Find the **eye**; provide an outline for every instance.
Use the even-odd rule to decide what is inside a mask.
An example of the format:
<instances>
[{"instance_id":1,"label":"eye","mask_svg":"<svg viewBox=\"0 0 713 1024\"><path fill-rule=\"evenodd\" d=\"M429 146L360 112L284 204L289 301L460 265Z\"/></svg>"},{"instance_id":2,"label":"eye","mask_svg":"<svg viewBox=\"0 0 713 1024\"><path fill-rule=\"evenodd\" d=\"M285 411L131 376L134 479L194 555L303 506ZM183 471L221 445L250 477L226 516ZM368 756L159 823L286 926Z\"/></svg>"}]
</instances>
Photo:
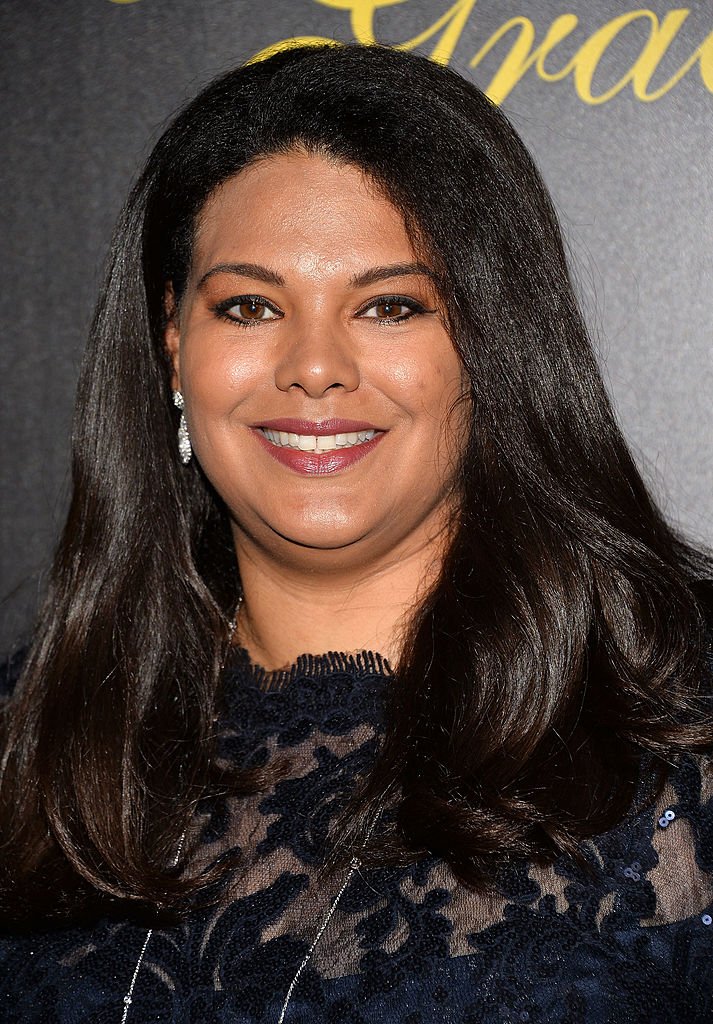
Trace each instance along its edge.
<instances>
[{"instance_id":1,"label":"eye","mask_svg":"<svg viewBox=\"0 0 713 1024\"><path fill-rule=\"evenodd\" d=\"M213 311L220 317L229 321L245 325L281 318L283 314L275 305L260 295L243 295L224 300L213 307Z\"/></svg>"},{"instance_id":2,"label":"eye","mask_svg":"<svg viewBox=\"0 0 713 1024\"><path fill-rule=\"evenodd\" d=\"M391 323L404 321L416 315L435 311L428 310L416 300L408 297L392 295L394 296L381 296L372 300L358 312L357 316L377 320L384 323Z\"/></svg>"}]
</instances>

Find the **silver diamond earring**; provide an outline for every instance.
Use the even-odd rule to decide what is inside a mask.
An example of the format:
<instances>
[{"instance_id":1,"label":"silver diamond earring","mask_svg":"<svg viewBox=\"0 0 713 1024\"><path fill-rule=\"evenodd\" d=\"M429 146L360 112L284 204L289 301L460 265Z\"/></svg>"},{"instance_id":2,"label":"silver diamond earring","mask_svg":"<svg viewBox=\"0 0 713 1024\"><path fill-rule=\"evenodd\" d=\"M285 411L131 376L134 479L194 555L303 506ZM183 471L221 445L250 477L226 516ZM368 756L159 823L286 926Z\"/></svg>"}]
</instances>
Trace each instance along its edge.
<instances>
[{"instance_id":1,"label":"silver diamond earring","mask_svg":"<svg viewBox=\"0 0 713 1024\"><path fill-rule=\"evenodd\" d=\"M178 450L181 461L185 466L190 461L192 454L192 448L184 411L184 400L180 391L174 389L173 394L173 400L174 404L181 412L181 414L177 436L178 440Z\"/></svg>"}]
</instances>

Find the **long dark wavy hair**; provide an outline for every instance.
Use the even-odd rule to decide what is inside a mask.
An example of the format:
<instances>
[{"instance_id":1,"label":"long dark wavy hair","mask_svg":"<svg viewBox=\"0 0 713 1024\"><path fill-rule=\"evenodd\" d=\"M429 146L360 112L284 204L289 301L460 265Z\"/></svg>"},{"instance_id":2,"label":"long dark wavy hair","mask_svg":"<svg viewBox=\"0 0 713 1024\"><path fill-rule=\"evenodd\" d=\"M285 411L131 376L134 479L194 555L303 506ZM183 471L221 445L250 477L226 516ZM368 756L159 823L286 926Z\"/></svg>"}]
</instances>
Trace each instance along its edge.
<instances>
[{"instance_id":1,"label":"long dark wavy hair","mask_svg":"<svg viewBox=\"0 0 713 1024\"><path fill-rule=\"evenodd\" d=\"M180 299L188 277L196 218L215 188L259 157L301 147L360 167L403 213L410 236L436 267L452 338L469 378L473 420L459 475L460 507L440 579L413 615L398 666L381 755L343 817L336 860L363 844L375 812L388 806L390 826L368 839L367 860L400 862L425 850L445 858L466 884L487 885L499 860L576 854L583 839L613 826L632 804L643 758L664 766L679 754L711 746L711 725L703 697L707 634L698 582L710 574L710 562L677 537L653 504L616 424L570 284L557 217L533 161L503 114L473 84L422 57L378 47L297 48L230 72L206 88L162 134L117 223L79 386L73 448L73 498L32 647L4 719L0 817L2 912L16 920L71 916L90 906L182 907L212 881L171 863L199 800L219 787L248 792L265 783L267 775L215 769L213 721L220 701L220 670L240 582L225 509L196 464L180 465L163 334L166 282Z\"/></svg>"}]
</instances>

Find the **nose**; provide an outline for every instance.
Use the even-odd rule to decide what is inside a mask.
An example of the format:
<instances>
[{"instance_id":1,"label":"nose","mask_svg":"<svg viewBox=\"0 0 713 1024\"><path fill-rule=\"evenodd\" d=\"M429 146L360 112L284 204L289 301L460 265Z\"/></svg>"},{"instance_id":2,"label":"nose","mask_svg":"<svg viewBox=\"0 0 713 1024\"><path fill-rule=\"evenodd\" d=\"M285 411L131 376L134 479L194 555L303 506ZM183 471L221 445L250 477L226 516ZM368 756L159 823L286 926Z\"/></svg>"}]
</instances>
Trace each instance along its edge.
<instances>
[{"instance_id":1,"label":"nose","mask_svg":"<svg viewBox=\"0 0 713 1024\"><path fill-rule=\"evenodd\" d=\"M275 383L279 389L286 392L296 388L311 398L320 398L329 390L341 389L348 392L356 389L361 383L357 357L349 341L348 332L336 325L310 319L302 325L296 324L279 356L275 370Z\"/></svg>"}]
</instances>

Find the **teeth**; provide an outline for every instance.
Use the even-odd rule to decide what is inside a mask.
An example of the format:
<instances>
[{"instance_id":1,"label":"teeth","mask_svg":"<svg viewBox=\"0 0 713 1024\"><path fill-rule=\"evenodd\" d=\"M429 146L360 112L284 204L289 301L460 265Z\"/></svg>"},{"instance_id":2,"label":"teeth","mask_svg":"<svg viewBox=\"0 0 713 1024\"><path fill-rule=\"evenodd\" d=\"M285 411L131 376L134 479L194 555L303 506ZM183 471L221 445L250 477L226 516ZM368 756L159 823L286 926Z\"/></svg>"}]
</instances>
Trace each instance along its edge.
<instances>
[{"instance_id":1,"label":"teeth","mask_svg":"<svg viewBox=\"0 0 713 1024\"><path fill-rule=\"evenodd\" d=\"M324 452L358 445L372 440L378 431L373 429L325 436L301 435L294 433L261 428L263 433L271 443L277 446L286 447L306 452L311 451Z\"/></svg>"}]
</instances>

